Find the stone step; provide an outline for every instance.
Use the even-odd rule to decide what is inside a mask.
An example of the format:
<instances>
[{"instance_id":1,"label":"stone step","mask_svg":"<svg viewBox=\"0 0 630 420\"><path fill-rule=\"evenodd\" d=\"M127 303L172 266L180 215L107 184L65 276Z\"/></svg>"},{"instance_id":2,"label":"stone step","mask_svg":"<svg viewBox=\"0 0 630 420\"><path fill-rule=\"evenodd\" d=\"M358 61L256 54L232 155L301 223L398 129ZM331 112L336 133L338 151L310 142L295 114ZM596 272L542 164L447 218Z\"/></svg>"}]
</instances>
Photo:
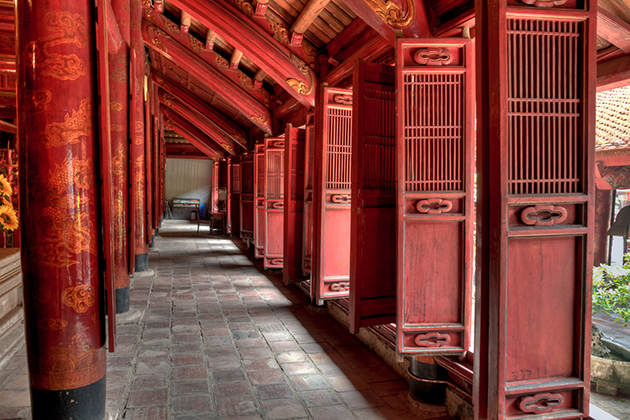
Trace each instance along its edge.
<instances>
[{"instance_id":1,"label":"stone step","mask_svg":"<svg viewBox=\"0 0 630 420\"><path fill-rule=\"evenodd\" d=\"M0 370L10 359L25 343L24 330L23 310L20 306L12 311L0 320Z\"/></svg>"}]
</instances>

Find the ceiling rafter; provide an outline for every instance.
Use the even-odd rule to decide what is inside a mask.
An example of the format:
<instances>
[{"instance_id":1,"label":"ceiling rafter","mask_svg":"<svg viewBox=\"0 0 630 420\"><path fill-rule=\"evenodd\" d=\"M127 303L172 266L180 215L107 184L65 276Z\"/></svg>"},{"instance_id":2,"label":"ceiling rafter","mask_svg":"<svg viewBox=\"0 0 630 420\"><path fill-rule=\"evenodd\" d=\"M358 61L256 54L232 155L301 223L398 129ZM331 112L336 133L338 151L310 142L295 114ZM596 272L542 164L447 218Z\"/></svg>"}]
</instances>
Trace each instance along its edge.
<instances>
[{"instance_id":1,"label":"ceiling rafter","mask_svg":"<svg viewBox=\"0 0 630 420\"><path fill-rule=\"evenodd\" d=\"M182 10L180 20L181 20L180 27L180 31L183 33L188 34L189 32L190 27L192 23L192 16L186 12Z\"/></svg>"},{"instance_id":2,"label":"ceiling rafter","mask_svg":"<svg viewBox=\"0 0 630 420\"><path fill-rule=\"evenodd\" d=\"M621 19L604 9L598 7L597 32L599 36L620 49L626 54L630 54L630 24Z\"/></svg>"},{"instance_id":3,"label":"ceiling rafter","mask_svg":"<svg viewBox=\"0 0 630 420\"><path fill-rule=\"evenodd\" d=\"M207 135L188 121L178 113L162 104L160 107L165 123L166 127L176 132L188 140L210 157L215 157L219 159L224 159L228 157L228 154L220 147Z\"/></svg>"},{"instance_id":4,"label":"ceiling rafter","mask_svg":"<svg viewBox=\"0 0 630 420\"><path fill-rule=\"evenodd\" d=\"M184 47L159 28L143 20L143 34L145 42L155 51L168 57L177 57L177 61L180 67L203 83L212 88L215 93L219 95L230 105L240 111L252 122L267 134L272 134L272 116L268 108L249 95L241 88L211 66Z\"/></svg>"},{"instance_id":5,"label":"ceiling rafter","mask_svg":"<svg viewBox=\"0 0 630 420\"><path fill-rule=\"evenodd\" d=\"M181 87L176 83L162 74L157 73L153 73L152 78L155 83L167 92L177 97L180 101L201 114L219 127L230 136L232 140L247 150L247 143L245 131L228 117L220 112L214 109L208 104L192 92Z\"/></svg>"},{"instance_id":6,"label":"ceiling rafter","mask_svg":"<svg viewBox=\"0 0 630 420\"><path fill-rule=\"evenodd\" d=\"M290 30L291 34L290 45L295 46L299 46L302 42L304 34L319 15L324 10L331 0L309 0L309 1L293 24Z\"/></svg>"},{"instance_id":7,"label":"ceiling rafter","mask_svg":"<svg viewBox=\"0 0 630 420\"><path fill-rule=\"evenodd\" d=\"M233 156L237 151L236 144L229 135L213 122L191 107L183 103L173 95L161 89L158 92L158 97L160 102L181 115L188 118L190 122L194 123L197 126L227 152Z\"/></svg>"},{"instance_id":8,"label":"ceiling rafter","mask_svg":"<svg viewBox=\"0 0 630 420\"><path fill-rule=\"evenodd\" d=\"M183 10L185 10L207 27L213 30L230 44L241 51L260 68L305 106L312 108L315 102L315 93L318 82L317 75L297 56L276 42L271 36L249 22L240 18L239 12L231 6L219 2L203 3L193 0L172 0L171 3Z\"/></svg>"}]
</instances>

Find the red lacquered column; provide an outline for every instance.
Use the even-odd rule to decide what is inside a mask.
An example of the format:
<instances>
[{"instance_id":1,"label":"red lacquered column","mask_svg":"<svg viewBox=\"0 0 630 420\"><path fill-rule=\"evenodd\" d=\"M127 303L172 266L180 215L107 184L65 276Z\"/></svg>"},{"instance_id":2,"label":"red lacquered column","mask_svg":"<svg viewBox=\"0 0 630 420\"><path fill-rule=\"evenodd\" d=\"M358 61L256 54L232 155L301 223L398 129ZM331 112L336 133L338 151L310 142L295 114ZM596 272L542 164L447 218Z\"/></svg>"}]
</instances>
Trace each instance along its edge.
<instances>
[{"instance_id":1,"label":"red lacquered column","mask_svg":"<svg viewBox=\"0 0 630 420\"><path fill-rule=\"evenodd\" d=\"M144 128L145 124L144 113L144 69L145 53L141 30L142 24L142 5L140 0L130 0L131 18L131 47L136 53L136 68L131 73L135 75L137 100L134 109L131 113L134 122L133 135L131 146L131 156L134 173L134 180L131 193L135 195L136 207L132 209L134 213L135 227L135 271L148 271L148 246L146 238L146 196L145 135Z\"/></svg>"},{"instance_id":2,"label":"red lacquered column","mask_svg":"<svg viewBox=\"0 0 630 420\"><path fill-rule=\"evenodd\" d=\"M19 87L18 92L19 120L20 180L22 243L22 267L24 275L24 302L29 373L33 419L59 420L66 419L103 420L105 413L105 339L101 268L100 203L98 160L96 151L98 126L95 113L97 106L93 4L84 0L33 1L17 3L17 16Z\"/></svg>"},{"instance_id":3,"label":"red lacquered column","mask_svg":"<svg viewBox=\"0 0 630 420\"><path fill-rule=\"evenodd\" d=\"M118 52L109 54L111 139L112 151L112 170L114 202L114 272L116 296L116 313L123 313L129 310L129 289L130 283L128 261L127 224L128 199L129 115L129 102L128 98L129 86L129 45L130 35L129 20L130 16L128 0L112 0L112 6L124 44Z\"/></svg>"}]
</instances>

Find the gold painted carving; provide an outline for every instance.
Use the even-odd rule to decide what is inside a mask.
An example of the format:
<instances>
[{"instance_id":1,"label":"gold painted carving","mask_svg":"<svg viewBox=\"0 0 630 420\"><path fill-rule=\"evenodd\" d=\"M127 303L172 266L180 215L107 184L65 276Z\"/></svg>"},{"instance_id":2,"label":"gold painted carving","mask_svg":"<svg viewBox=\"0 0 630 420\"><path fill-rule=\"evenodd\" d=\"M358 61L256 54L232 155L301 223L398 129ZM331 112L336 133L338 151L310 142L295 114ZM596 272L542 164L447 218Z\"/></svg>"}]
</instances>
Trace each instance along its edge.
<instances>
[{"instance_id":1,"label":"gold painted carving","mask_svg":"<svg viewBox=\"0 0 630 420\"><path fill-rule=\"evenodd\" d=\"M188 36L190 46L198 53L201 53L205 51L205 45L194 36L193 35L189 33Z\"/></svg>"},{"instance_id":2,"label":"gold painted carving","mask_svg":"<svg viewBox=\"0 0 630 420\"><path fill-rule=\"evenodd\" d=\"M92 135L91 110L91 105L88 99L83 99L78 110L73 110L72 115L66 114L63 123L51 123L46 125L44 133L41 139L44 147L49 148L79 143L81 137Z\"/></svg>"},{"instance_id":3,"label":"gold painted carving","mask_svg":"<svg viewBox=\"0 0 630 420\"><path fill-rule=\"evenodd\" d=\"M61 54L50 52L51 47L64 44L73 44L80 49L87 47L87 34L85 21L80 15L67 12L50 12L45 16L43 24L51 34L28 44L26 48L26 63L37 63L37 69L44 75L53 77L62 80L74 80L88 73L85 61L74 54Z\"/></svg>"},{"instance_id":4,"label":"gold painted carving","mask_svg":"<svg viewBox=\"0 0 630 420\"><path fill-rule=\"evenodd\" d=\"M229 70L230 64L228 61L219 54L216 52L214 52L215 58L215 62L217 63L218 67L224 70Z\"/></svg>"},{"instance_id":5,"label":"gold painted carving","mask_svg":"<svg viewBox=\"0 0 630 420\"><path fill-rule=\"evenodd\" d=\"M369 7L386 23L397 28L406 28L414 21L416 12L415 0L407 0L408 8L407 14L405 16L401 7L392 0L364 0Z\"/></svg>"},{"instance_id":6,"label":"gold painted carving","mask_svg":"<svg viewBox=\"0 0 630 420\"><path fill-rule=\"evenodd\" d=\"M252 4L244 0L235 0L235 2L236 6L240 9L242 13L249 17L252 17L253 13L253 9Z\"/></svg>"},{"instance_id":7,"label":"gold painted carving","mask_svg":"<svg viewBox=\"0 0 630 420\"><path fill-rule=\"evenodd\" d=\"M39 112L45 111L47 108L47 104L52 100L52 95L50 91L46 89L42 88L37 90L33 92L32 97L33 102L35 110Z\"/></svg>"},{"instance_id":8,"label":"gold painted carving","mask_svg":"<svg viewBox=\"0 0 630 420\"><path fill-rule=\"evenodd\" d=\"M74 287L66 288L62 294L62 302L67 306L73 309L78 313L85 313L94 304L95 300L94 294L90 285L81 285Z\"/></svg>"},{"instance_id":9,"label":"gold painted carving","mask_svg":"<svg viewBox=\"0 0 630 420\"><path fill-rule=\"evenodd\" d=\"M41 288L37 288L39 289L35 289L33 293L32 292L33 299L41 303L44 303L48 301L51 297L51 292L49 289Z\"/></svg>"},{"instance_id":10,"label":"gold painted carving","mask_svg":"<svg viewBox=\"0 0 630 420\"><path fill-rule=\"evenodd\" d=\"M120 124L112 124L111 127L111 131L114 132L124 132L124 126Z\"/></svg>"},{"instance_id":11,"label":"gold painted carving","mask_svg":"<svg viewBox=\"0 0 630 420\"><path fill-rule=\"evenodd\" d=\"M178 34L180 33L180 29L178 25L166 17L162 14L160 14L160 16L164 24L169 32Z\"/></svg>"},{"instance_id":12,"label":"gold painted carving","mask_svg":"<svg viewBox=\"0 0 630 420\"><path fill-rule=\"evenodd\" d=\"M288 29L283 26L282 25L272 21L271 20L270 25L273 31L273 37L279 42L283 44L288 44L289 38L289 33Z\"/></svg>"},{"instance_id":13,"label":"gold painted carving","mask_svg":"<svg viewBox=\"0 0 630 420\"><path fill-rule=\"evenodd\" d=\"M63 329L68 325L68 321L61 319L46 318L38 320L37 324L39 328L58 331Z\"/></svg>"},{"instance_id":14,"label":"gold painted carving","mask_svg":"<svg viewBox=\"0 0 630 420\"><path fill-rule=\"evenodd\" d=\"M168 36L168 34L157 27L153 25L149 25L147 29L148 33L152 34L151 39L152 44L159 50L165 53L169 53L166 47L162 44L159 38L161 36Z\"/></svg>"},{"instance_id":15,"label":"gold painted carving","mask_svg":"<svg viewBox=\"0 0 630 420\"><path fill-rule=\"evenodd\" d=\"M173 96L170 94L164 94L163 97L165 105L169 106L167 107L172 107L172 102Z\"/></svg>"},{"instance_id":16,"label":"gold painted carving","mask_svg":"<svg viewBox=\"0 0 630 420\"><path fill-rule=\"evenodd\" d=\"M111 111L116 111L114 112L122 111L123 109L123 104L113 99L111 100L110 101L110 107Z\"/></svg>"},{"instance_id":17,"label":"gold painted carving","mask_svg":"<svg viewBox=\"0 0 630 420\"><path fill-rule=\"evenodd\" d=\"M253 115L250 117L252 121L256 122L257 124L264 125L267 123L267 120L260 116L253 116Z\"/></svg>"},{"instance_id":18,"label":"gold painted carving","mask_svg":"<svg viewBox=\"0 0 630 420\"><path fill-rule=\"evenodd\" d=\"M128 80L128 63L126 55L120 54L112 54L110 57L110 80L120 83L126 83Z\"/></svg>"},{"instance_id":19,"label":"gold painted carving","mask_svg":"<svg viewBox=\"0 0 630 420\"><path fill-rule=\"evenodd\" d=\"M111 168L112 166L112 174L117 177L123 177L126 173L125 169L126 165L126 158L123 146L124 145L120 144L117 149L112 159Z\"/></svg>"},{"instance_id":20,"label":"gold painted carving","mask_svg":"<svg viewBox=\"0 0 630 420\"><path fill-rule=\"evenodd\" d=\"M306 75L309 80L309 84L299 80L292 78L287 79L286 82L298 93L302 95L308 95L312 93L314 87L315 81L312 71L300 58L295 55L296 54L291 53L290 57L296 67L300 73Z\"/></svg>"},{"instance_id":21,"label":"gold painted carving","mask_svg":"<svg viewBox=\"0 0 630 420\"><path fill-rule=\"evenodd\" d=\"M31 381L31 385L39 389L50 390L63 390L80 388L96 382L104 377L106 368L104 348L91 348L82 332L72 336L72 343L66 347L62 346L53 346L43 351L33 370L29 372Z\"/></svg>"},{"instance_id":22,"label":"gold painted carving","mask_svg":"<svg viewBox=\"0 0 630 420\"><path fill-rule=\"evenodd\" d=\"M237 71L241 86L242 86L248 89L254 89L254 84L251 78L250 78L245 74L241 71L239 70Z\"/></svg>"}]
</instances>

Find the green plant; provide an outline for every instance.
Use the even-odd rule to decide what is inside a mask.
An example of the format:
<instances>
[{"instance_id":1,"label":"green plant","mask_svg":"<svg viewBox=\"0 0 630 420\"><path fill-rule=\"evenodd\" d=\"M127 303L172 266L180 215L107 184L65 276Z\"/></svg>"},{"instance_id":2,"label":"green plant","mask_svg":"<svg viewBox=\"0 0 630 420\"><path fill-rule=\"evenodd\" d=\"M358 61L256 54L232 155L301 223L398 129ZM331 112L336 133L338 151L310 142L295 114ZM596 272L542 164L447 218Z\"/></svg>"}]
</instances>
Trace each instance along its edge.
<instances>
[{"instance_id":1,"label":"green plant","mask_svg":"<svg viewBox=\"0 0 630 420\"><path fill-rule=\"evenodd\" d=\"M624 255L624 265L621 267L613 267L603 264L594 268L593 275L593 308L600 310L604 310L606 313L620 315L613 322L623 322L624 327L630 325L630 252Z\"/></svg>"}]
</instances>

